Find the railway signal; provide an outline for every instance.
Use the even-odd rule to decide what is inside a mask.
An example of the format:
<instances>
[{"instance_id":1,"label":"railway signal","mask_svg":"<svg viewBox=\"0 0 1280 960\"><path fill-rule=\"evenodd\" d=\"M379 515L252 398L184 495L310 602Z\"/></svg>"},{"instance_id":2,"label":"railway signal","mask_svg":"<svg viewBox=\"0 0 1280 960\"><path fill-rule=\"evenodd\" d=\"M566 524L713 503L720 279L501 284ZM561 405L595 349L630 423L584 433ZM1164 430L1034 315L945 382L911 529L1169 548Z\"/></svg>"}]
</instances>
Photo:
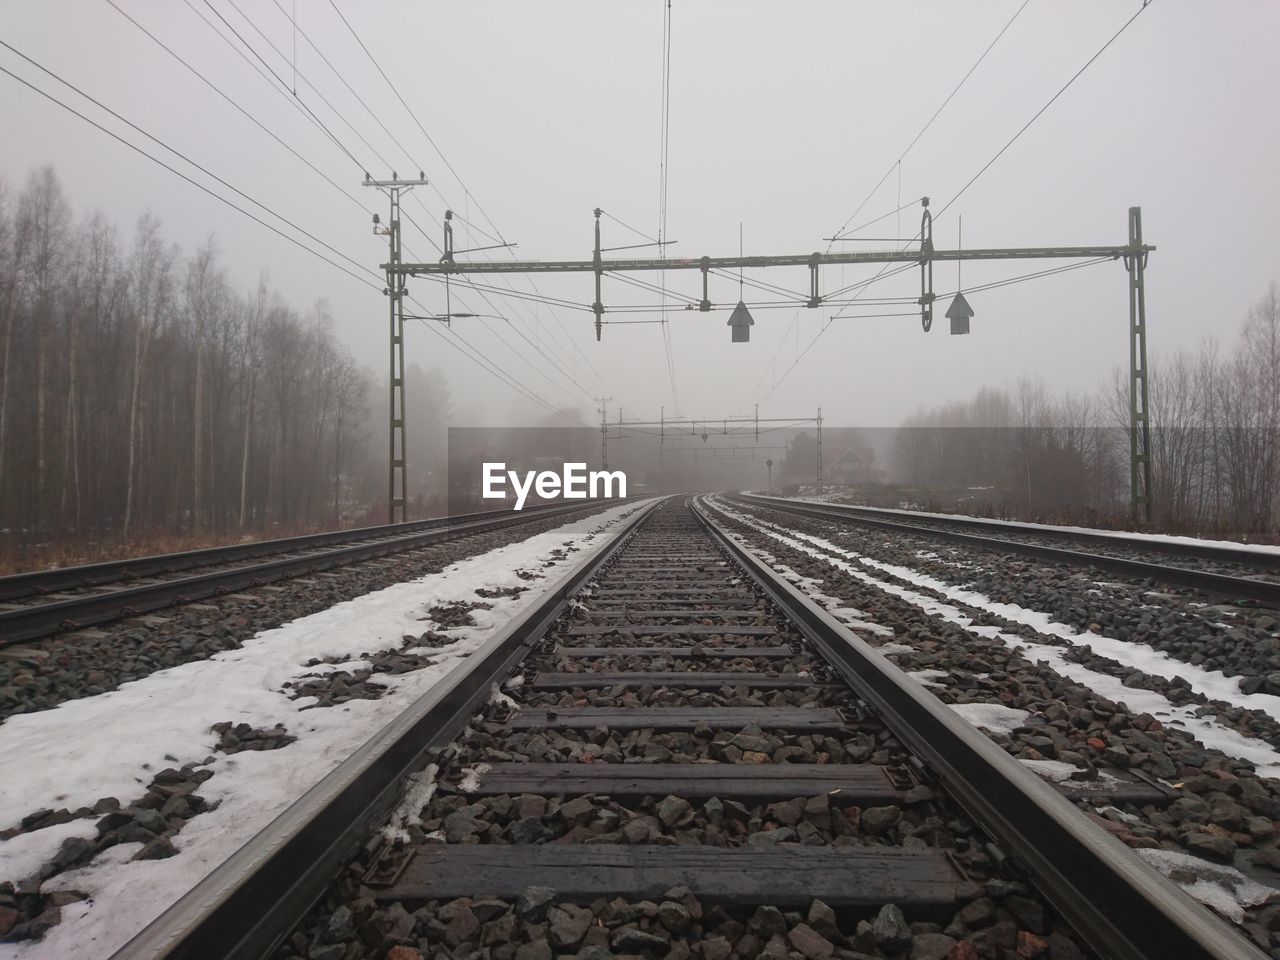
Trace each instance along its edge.
<instances>
[{"instance_id":1,"label":"railway signal","mask_svg":"<svg viewBox=\"0 0 1280 960\"><path fill-rule=\"evenodd\" d=\"M970 319L974 316L974 312L962 292L957 292L951 304L946 311L946 316L950 321L950 334L955 335L967 335L970 331Z\"/></svg>"}]
</instances>

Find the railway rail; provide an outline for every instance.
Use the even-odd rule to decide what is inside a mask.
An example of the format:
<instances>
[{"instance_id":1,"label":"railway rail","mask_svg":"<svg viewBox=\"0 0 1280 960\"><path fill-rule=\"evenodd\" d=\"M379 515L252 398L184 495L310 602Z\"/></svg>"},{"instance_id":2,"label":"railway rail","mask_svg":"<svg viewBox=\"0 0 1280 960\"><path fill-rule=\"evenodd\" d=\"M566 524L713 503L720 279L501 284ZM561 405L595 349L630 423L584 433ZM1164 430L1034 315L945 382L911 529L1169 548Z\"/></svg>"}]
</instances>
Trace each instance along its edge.
<instances>
[{"instance_id":1,"label":"railway rail","mask_svg":"<svg viewBox=\"0 0 1280 960\"><path fill-rule=\"evenodd\" d=\"M76 630L303 575L389 555L474 534L592 508L588 503L538 505L519 512L500 510L258 542L19 574L0 578L0 646Z\"/></svg>"},{"instance_id":2,"label":"railway rail","mask_svg":"<svg viewBox=\"0 0 1280 960\"><path fill-rule=\"evenodd\" d=\"M946 708L774 571L769 562L723 528L706 504L670 500L647 507L582 559L471 657L117 953L114 960L304 956L334 878L358 868L362 892L415 922L445 930L442 904L464 897L517 900L542 887L566 905L616 897L632 903L670 899L678 932L690 908L735 911L829 907L828 934L859 916L888 917L886 936L912 939L902 917L955 920L990 884L1028 881L1046 901L1055 932L1068 928L1104 956L1129 959L1263 957L1250 943L1096 827L1070 801L1076 786L1047 784ZM561 909L559 927L536 927L566 953L595 938L624 953L661 951L663 941L631 921L608 929ZM399 814L442 826L441 842L392 842L381 828L396 807ZM406 807L405 784L433 763L437 788ZM1110 788L1158 803L1172 798L1156 784L1130 779ZM803 924L805 941L823 955L818 932Z\"/></svg>"},{"instance_id":3,"label":"railway rail","mask_svg":"<svg viewBox=\"0 0 1280 960\"><path fill-rule=\"evenodd\" d=\"M973 518L929 516L917 519L906 511L893 511L838 504L826 504L747 494L730 496L730 501L758 508L765 507L794 515L873 527L878 529L1061 564L1088 567L1142 579L1146 578L1215 595L1280 608L1280 553L1258 552L1210 544L1196 544L1090 532L1050 529L1031 524L1008 524ZM1090 545L1110 551L1084 550L1061 545L1061 541ZM1166 558L1152 559L1157 554L1168 554Z\"/></svg>"}]
</instances>

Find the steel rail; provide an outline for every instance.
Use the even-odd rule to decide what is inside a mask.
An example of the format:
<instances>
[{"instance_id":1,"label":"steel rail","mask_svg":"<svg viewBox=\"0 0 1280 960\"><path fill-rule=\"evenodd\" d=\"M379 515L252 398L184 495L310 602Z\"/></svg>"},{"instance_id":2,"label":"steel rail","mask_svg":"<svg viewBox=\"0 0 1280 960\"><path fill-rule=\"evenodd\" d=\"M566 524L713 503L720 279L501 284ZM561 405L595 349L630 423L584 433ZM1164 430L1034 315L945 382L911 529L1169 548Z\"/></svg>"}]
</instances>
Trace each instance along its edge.
<instances>
[{"instance_id":1,"label":"steel rail","mask_svg":"<svg viewBox=\"0 0 1280 960\"><path fill-rule=\"evenodd\" d=\"M915 511L835 503L822 505L853 515L896 518L999 533L1054 537L1077 542L1165 553L1193 558L1280 570L1280 549L1273 552L1257 551L1207 542L1201 543L1184 540L1157 540L1115 532L1091 531L1080 529L1065 529L1028 522L1002 521L960 515L926 514ZM742 494L742 498L764 503L777 504L806 503L789 498Z\"/></svg>"},{"instance_id":2,"label":"steel rail","mask_svg":"<svg viewBox=\"0 0 1280 960\"><path fill-rule=\"evenodd\" d=\"M427 751L445 746L458 735L490 696L493 684L507 677L569 606L569 598L621 549L627 539L661 502L660 498L641 508L603 542L547 588L542 597L502 629L143 930L111 956L111 960L242 960L267 956L290 932L345 864L397 804L407 775L423 768Z\"/></svg>"},{"instance_id":3,"label":"steel rail","mask_svg":"<svg viewBox=\"0 0 1280 960\"><path fill-rule=\"evenodd\" d=\"M0 602L64 590L106 585L127 578L155 575L320 546L391 536L484 518L487 514L508 513L504 510L479 512L400 523L325 532L299 536L101 562L0 576ZM540 504L525 509L527 513L542 511L560 504Z\"/></svg>"},{"instance_id":4,"label":"steel rail","mask_svg":"<svg viewBox=\"0 0 1280 960\"><path fill-rule=\"evenodd\" d=\"M1141 860L1133 851L1091 823L1081 811L956 714L776 572L764 560L711 517L706 506L695 501L695 512L709 531L801 633L812 643L906 746L927 763L949 793L1002 844L1057 909L1100 954L1120 960L1264 960L1265 954Z\"/></svg>"},{"instance_id":5,"label":"steel rail","mask_svg":"<svg viewBox=\"0 0 1280 960\"><path fill-rule=\"evenodd\" d=\"M979 548L1074 566L1083 566L1143 579L1148 578L1217 595L1252 601L1270 607L1280 608L1280 582L1208 572L1167 564L1130 559L935 528L855 514L825 505L737 495L729 498L733 502L771 508L794 514L861 524L908 535L937 539Z\"/></svg>"},{"instance_id":6,"label":"steel rail","mask_svg":"<svg viewBox=\"0 0 1280 960\"><path fill-rule=\"evenodd\" d=\"M62 631L80 629L181 604L193 602L294 577L393 554L474 534L518 525L538 519L586 510L590 506L579 503L558 505L537 512L489 511L474 520L441 526L418 533L242 566L149 584L0 611L0 648L13 643L48 636Z\"/></svg>"}]
</instances>

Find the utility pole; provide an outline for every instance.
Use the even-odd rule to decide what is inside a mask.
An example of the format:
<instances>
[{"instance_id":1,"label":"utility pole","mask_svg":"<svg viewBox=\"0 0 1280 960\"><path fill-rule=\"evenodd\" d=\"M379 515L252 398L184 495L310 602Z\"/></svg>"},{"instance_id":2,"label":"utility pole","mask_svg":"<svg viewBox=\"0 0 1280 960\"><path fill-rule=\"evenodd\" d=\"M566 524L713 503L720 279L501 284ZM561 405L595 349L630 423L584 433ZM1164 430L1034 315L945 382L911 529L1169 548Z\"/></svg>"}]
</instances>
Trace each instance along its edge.
<instances>
[{"instance_id":1,"label":"utility pole","mask_svg":"<svg viewBox=\"0 0 1280 960\"><path fill-rule=\"evenodd\" d=\"M384 291L389 301L389 472L388 523L407 521L407 459L404 349L404 318L405 274L400 268L402 258L400 220L400 196L417 186L428 183L421 171L417 180L400 180L394 172L391 180L373 180L367 173L362 185L379 189L388 195L390 204L387 226L380 228L378 214L373 215L374 234L387 236L389 241L389 259L386 265L386 287Z\"/></svg>"},{"instance_id":2,"label":"utility pole","mask_svg":"<svg viewBox=\"0 0 1280 960\"><path fill-rule=\"evenodd\" d=\"M1142 520L1149 524L1152 519L1152 490L1149 406L1149 384L1146 341L1145 272L1148 254L1142 243L1141 208L1132 206L1129 210L1129 246L1133 252L1126 254L1124 260L1129 276L1130 338L1130 401L1131 501L1135 521Z\"/></svg>"},{"instance_id":3,"label":"utility pole","mask_svg":"<svg viewBox=\"0 0 1280 960\"><path fill-rule=\"evenodd\" d=\"M613 399L612 397L596 397L595 400L600 403L600 408L601 424L600 428L601 434L601 452L602 470L608 470L607 447L607 402Z\"/></svg>"},{"instance_id":4,"label":"utility pole","mask_svg":"<svg viewBox=\"0 0 1280 960\"><path fill-rule=\"evenodd\" d=\"M820 406L817 411L816 424L816 432L817 436L816 443L816 494L819 498L822 493L822 478L823 460L822 437L822 412Z\"/></svg>"}]
</instances>

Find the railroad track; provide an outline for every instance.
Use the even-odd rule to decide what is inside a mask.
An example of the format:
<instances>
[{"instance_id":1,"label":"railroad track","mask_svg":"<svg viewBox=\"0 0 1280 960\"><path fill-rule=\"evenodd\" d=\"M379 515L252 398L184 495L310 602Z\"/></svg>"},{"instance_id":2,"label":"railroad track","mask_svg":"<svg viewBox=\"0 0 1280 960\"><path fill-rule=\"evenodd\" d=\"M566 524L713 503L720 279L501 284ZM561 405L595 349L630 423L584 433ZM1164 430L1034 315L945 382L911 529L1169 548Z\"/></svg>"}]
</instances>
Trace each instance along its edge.
<instances>
[{"instance_id":1,"label":"railroad track","mask_svg":"<svg viewBox=\"0 0 1280 960\"><path fill-rule=\"evenodd\" d=\"M1087 567L1139 578L1144 578L1280 609L1280 555L1206 544L1202 545L1078 531L1048 530L1033 524L1007 524L973 518L931 516L916 521L907 511L892 511L844 505L812 503L783 498L745 494L729 496L729 500L740 505L777 510L787 514L868 526L878 529L1061 564ZM1062 541L1089 545L1109 552L1062 546ZM1166 554L1165 558L1152 559L1152 554Z\"/></svg>"},{"instance_id":2,"label":"railroad track","mask_svg":"<svg viewBox=\"0 0 1280 960\"><path fill-rule=\"evenodd\" d=\"M474 534L592 508L589 503L539 505L520 511L491 511L345 531L340 531L0 577L0 647L65 631L82 629L170 607L447 541Z\"/></svg>"},{"instance_id":3,"label":"railroad track","mask_svg":"<svg viewBox=\"0 0 1280 960\"><path fill-rule=\"evenodd\" d=\"M836 944L905 957L924 936L935 949L969 933L1002 956L1024 946L1035 957L1061 936L1118 959L1264 957L1263 953L1089 822L1067 793L1029 772L819 608L695 504L670 500L642 511L387 728L116 954L116 960L333 955L382 955L396 944L440 943L475 956L481 936L497 956L548 956L592 949L628 954L701 956L832 955ZM1154 783L1130 778L1106 788L1132 801L1160 805L1171 794ZM419 772L432 763L434 794Z\"/></svg>"}]
</instances>

